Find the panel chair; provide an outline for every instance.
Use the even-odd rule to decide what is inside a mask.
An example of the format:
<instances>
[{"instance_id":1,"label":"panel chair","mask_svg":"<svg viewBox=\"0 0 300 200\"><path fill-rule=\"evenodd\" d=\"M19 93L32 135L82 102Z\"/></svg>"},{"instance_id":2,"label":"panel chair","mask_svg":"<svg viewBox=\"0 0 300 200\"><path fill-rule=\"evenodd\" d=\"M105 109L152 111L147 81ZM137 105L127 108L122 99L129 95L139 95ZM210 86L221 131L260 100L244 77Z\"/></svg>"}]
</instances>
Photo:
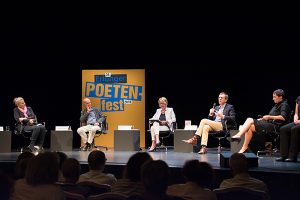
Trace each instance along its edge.
<instances>
[{"instance_id":1,"label":"panel chair","mask_svg":"<svg viewBox=\"0 0 300 200\"><path fill-rule=\"evenodd\" d=\"M266 192L257 190L252 190L247 188L237 187L233 187L231 188L218 188L213 190L213 191L216 195L218 200L260 200L267 200L269 199L269 195Z\"/></svg>"},{"instance_id":2,"label":"panel chair","mask_svg":"<svg viewBox=\"0 0 300 200\"><path fill-rule=\"evenodd\" d=\"M227 121L226 119L225 121L225 129L224 129L220 131L210 131L209 134L210 136L214 136L213 137L218 139L218 148L217 146L218 154L220 154L221 153L223 148L221 144L222 139L229 137L230 137L230 131L232 130L236 130L237 126L237 125L235 122L233 126L229 127L228 128Z\"/></svg>"},{"instance_id":3,"label":"panel chair","mask_svg":"<svg viewBox=\"0 0 300 200\"><path fill-rule=\"evenodd\" d=\"M32 134L32 130L28 131L25 131L24 129L24 125L22 123L18 122L19 123L15 123L14 128L14 134L20 137L22 142L22 146L19 146L17 149L17 151L23 152L24 151L29 151L28 146L30 142L30 138ZM35 117L35 124L39 125L38 124L37 117ZM45 126L45 122L41 122L43 123L38 123ZM24 143L29 143L26 145L24 145ZM46 131L47 133L47 130Z\"/></svg>"},{"instance_id":4,"label":"panel chair","mask_svg":"<svg viewBox=\"0 0 300 200\"><path fill-rule=\"evenodd\" d=\"M168 150L168 149L172 149L175 147L173 146L166 146L165 144L165 140L173 135L175 131L177 128L177 123L175 122L174 121L170 127L168 126L164 126L168 128L167 129L163 128L163 129L159 131L160 145L155 148L158 149L165 149L166 153ZM149 121L149 132L151 132L151 127L154 121L150 120Z\"/></svg>"},{"instance_id":5,"label":"panel chair","mask_svg":"<svg viewBox=\"0 0 300 200\"><path fill-rule=\"evenodd\" d=\"M93 141L91 145L91 149L97 148L95 149L100 150L98 149L102 148L106 149L107 152L108 148L107 146L95 145L95 139L96 137L100 137L102 134L106 134L108 133L108 129L107 116L104 116L105 120L100 124L99 123L100 129L101 130L96 131ZM89 132L86 132L88 138L88 136ZM82 150L82 147L79 149ZM81 122L81 126L83 125Z\"/></svg>"}]
</instances>

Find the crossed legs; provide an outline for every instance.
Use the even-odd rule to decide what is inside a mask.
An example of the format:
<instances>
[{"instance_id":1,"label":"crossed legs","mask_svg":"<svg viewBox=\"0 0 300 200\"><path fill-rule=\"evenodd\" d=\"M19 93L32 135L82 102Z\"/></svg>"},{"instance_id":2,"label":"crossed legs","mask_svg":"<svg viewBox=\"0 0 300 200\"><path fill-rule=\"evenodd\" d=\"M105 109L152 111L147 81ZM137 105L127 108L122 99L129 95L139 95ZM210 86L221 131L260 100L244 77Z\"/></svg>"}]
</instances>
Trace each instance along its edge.
<instances>
[{"instance_id":1,"label":"crossed legs","mask_svg":"<svg viewBox=\"0 0 300 200\"><path fill-rule=\"evenodd\" d=\"M254 131L255 133L255 129L254 122L253 118L247 118L239 132L235 135L231 137L234 139L240 139L242 135L246 134L245 135L245 139L242 147L238 153L244 153L248 148L248 146L252 138L253 134Z\"/></svg>"}]
</instances>

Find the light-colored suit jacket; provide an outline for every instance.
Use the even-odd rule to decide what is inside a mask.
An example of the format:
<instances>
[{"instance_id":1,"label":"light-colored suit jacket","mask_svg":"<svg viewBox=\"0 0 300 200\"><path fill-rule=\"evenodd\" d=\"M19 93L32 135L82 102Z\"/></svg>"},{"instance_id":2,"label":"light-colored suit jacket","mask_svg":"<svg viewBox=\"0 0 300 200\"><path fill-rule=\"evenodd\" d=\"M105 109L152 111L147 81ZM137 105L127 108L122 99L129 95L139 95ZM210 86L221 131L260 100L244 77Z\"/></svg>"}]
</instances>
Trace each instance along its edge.
<instances>
[{"instance_id":1,"label":"light-colored suit jacket","mask_svg":"<svg viewBox=\"0 0 300 200\"><path fill-rule=\"evenodd\" d=\"M172 128L172 123L175 122L176 122L176 118L173 108L167 107L165 112L166 120L170 128L171 126ZM161 110L160 108L156 110L156 112L152 118L152 119L157 120L159 120L159 118L161 114Z\"/></svg>"}]
</instances>

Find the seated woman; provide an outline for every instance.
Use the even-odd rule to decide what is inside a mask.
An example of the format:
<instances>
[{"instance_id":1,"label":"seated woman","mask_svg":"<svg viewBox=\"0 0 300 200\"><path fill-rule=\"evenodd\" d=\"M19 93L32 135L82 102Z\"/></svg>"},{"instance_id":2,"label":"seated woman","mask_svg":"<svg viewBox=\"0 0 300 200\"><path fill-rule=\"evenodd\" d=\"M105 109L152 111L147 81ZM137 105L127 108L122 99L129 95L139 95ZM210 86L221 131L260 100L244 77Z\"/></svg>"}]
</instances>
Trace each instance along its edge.
<instances>
[{"instance_id":1,"label":"seated woman","mask_svg":"<svg viewBox=\"0 0 300 200\"><path fill-rule=\"evenodd\" d=\"M43 145L46 132L45 126L41 125L42 124L37 124L36 117L31 107L26 107L25 100L21 97L16 97L13 102L14 102L17 107L15 108L14 109L14 117L17 123L17 127L16 127L18 132L28 131L32 131L32 134L30 138L31 141L29 146L28 147L30 151L35 151L41 148L42 148Z\"/></svg>"},{"instance_id":2,"label":"seated woman","mask_svg":"<svg viewBox=\"0 0 300 200\"><path fill-rule=\"evenodd\" d=\"M236 135L232 136L231 140L240 140L242 135L245 134L245 139L242 147L239 152L239 153L243 153L247 151L248 147L253 135L253 132L261 133L264 132L270 132L284 124L290 115L290 108L286 100L284 100L284 92L282 89L278 89L273 92L273 100L275 104L274 106L270 111L268 115L265 115L258 119L248 118L247 118L239 132Z\"/></svg>"},{"instance_id":3,"label":"seated woman","mask_svg":"<svg viewBox=\"0 0 300 200\"><path fill-rule=\"evenodd\" d=\"M173 110L173 108L167 107L168 103L168 101L165 97L161 97L160 99L159 97L158 103L160 108L158 109L157 110L155 114L150 120L150 121L153 120L154 121L152 126L151 127L151 132L152 144L149 150L149 152L155 151L157 145L160 145L159 135L159 131L164 131L173 130L172 123L177 121L176 120L175 114Z\"/></svg>"},{"instance_id":4,"label":"seated woman","mask_svg":"<svg viewBox=\"0 0 300 200\"><path fill-rule=\"evenodd\" d=\"M277 158L276 161L295 162L297 162L298 153L299 149L300 129L300 121L299 117L300 113L300 96L298 96L296 100L295 112L294 115L293 122L290 123L281 127L280 130L280 151L281 157Z\"/></svg>"}]
</instances>

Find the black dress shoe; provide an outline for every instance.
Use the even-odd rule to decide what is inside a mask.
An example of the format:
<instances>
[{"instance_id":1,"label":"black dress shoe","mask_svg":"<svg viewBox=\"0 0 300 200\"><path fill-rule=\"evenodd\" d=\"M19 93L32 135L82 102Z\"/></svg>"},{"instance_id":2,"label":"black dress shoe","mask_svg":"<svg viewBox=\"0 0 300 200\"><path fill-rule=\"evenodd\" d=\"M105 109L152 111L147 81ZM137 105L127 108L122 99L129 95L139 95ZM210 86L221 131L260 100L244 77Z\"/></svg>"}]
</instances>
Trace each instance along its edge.
<instances>
[{"instance_id":1,"label":"black dress shoe","mask_svg":"<svg viewBox=\"0 0 300 200\"><path fill-rule=\"evenodd\" d=\"M289 158L285 159L285 162L297 162L297 159L292 158Z\"/></svg>"},{"instance_id":2,"label":"black dress shoe","mask_svg":"<svg viewBox=\"0 0 300 200\"><path fill-rule=\"evenodd\" d=\"M278 157L280 158L276 158L276 161L281 162L283 162L287 159L284 157Z\"/></svg>"}]
</instances>

